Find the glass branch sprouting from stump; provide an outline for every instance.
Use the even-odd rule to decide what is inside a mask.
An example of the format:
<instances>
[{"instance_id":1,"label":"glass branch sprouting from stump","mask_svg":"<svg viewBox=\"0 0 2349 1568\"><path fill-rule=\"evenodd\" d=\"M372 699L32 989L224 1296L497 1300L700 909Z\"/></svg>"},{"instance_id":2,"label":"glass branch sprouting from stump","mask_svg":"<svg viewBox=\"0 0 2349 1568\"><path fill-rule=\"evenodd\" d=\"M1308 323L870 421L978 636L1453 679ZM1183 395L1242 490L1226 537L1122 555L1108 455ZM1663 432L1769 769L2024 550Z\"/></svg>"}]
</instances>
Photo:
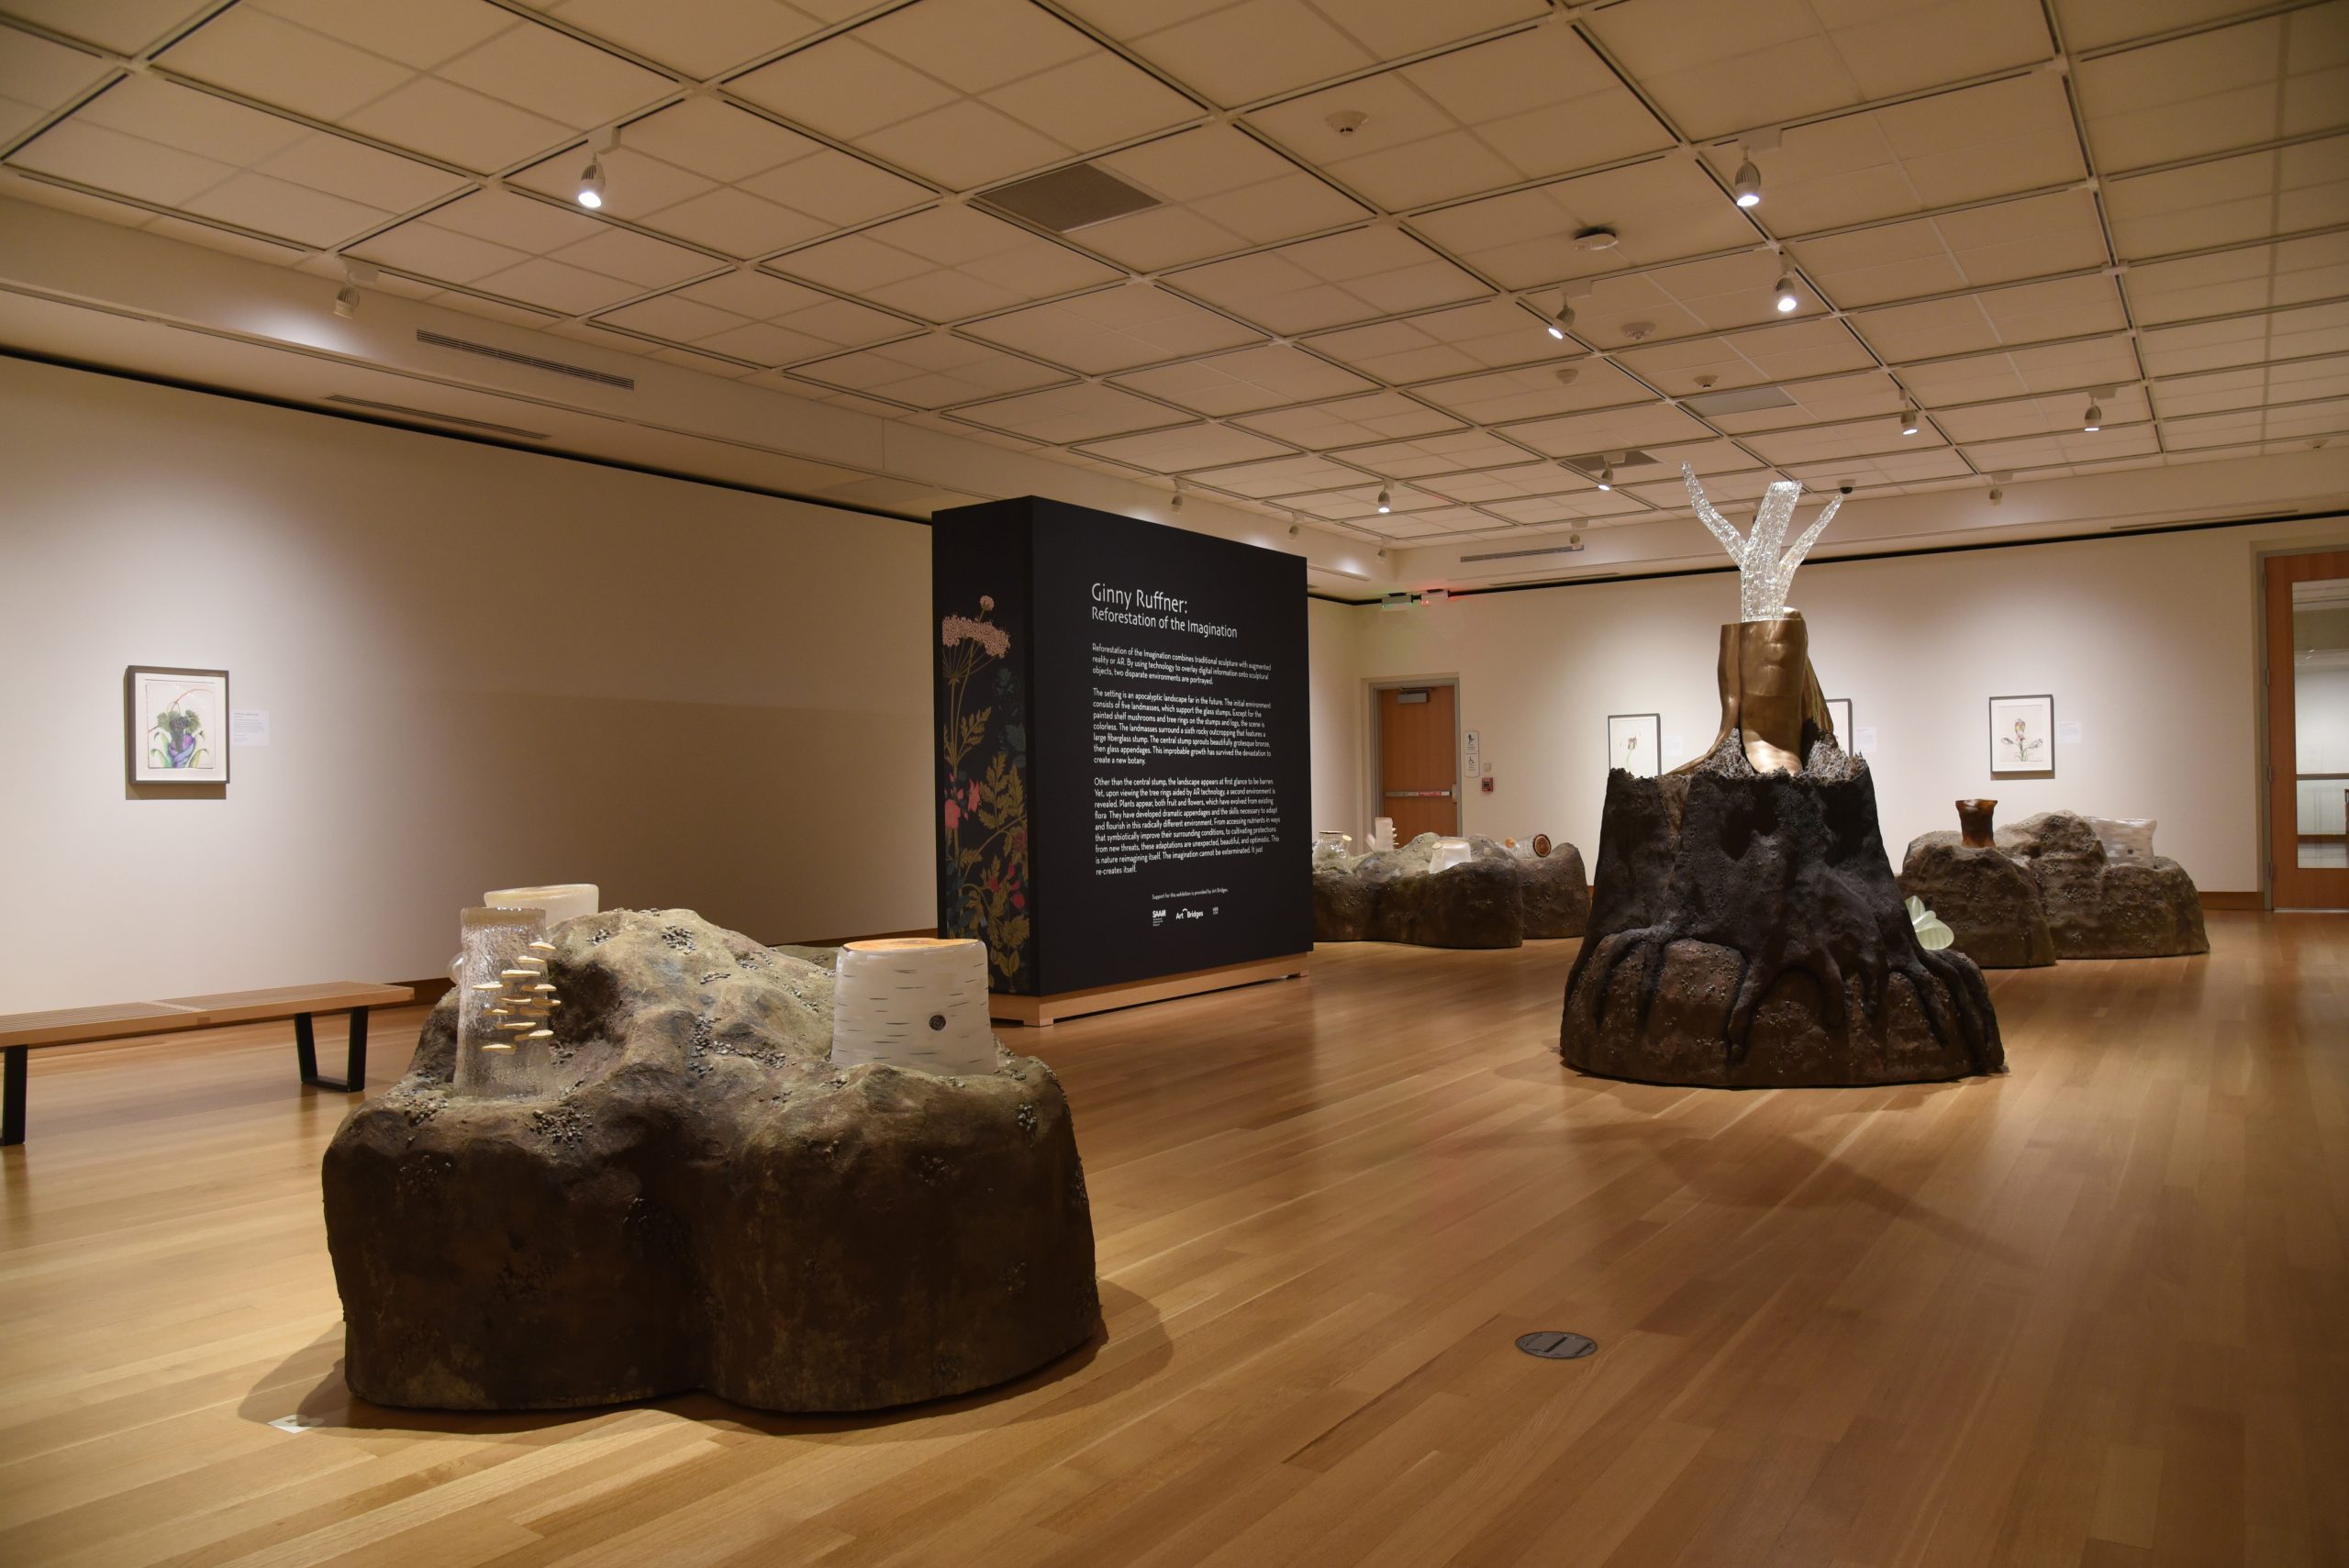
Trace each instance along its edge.
<instances>
[{"instance_id":1,"label":"glass branch sprouting from stump","mask_svg":"<svg viewBox=\"0 0 2349 1568\"><path fill-rule=\"evenodd\" d=\"M1783 480L1769 485L1750 534L1742 535L1710 504L1690 465L1683 465L1684 479L1696 513L1740 569L1741 620L1722 627L1718 676L1722 710L1720 728L1704 753L1673 771L1686 774L1720 751L1734 733L1749 763L1758 772L1795 773L1803 768L1807 725L1820 737L1833 737L1833 723L1808 656L1808 629L1799 613L1785 603L1795 572L1840 507L1842 496L1834 496L1790 547L1784 541L1802 489L1798 484Z\"/></svg>"}]
</instances>

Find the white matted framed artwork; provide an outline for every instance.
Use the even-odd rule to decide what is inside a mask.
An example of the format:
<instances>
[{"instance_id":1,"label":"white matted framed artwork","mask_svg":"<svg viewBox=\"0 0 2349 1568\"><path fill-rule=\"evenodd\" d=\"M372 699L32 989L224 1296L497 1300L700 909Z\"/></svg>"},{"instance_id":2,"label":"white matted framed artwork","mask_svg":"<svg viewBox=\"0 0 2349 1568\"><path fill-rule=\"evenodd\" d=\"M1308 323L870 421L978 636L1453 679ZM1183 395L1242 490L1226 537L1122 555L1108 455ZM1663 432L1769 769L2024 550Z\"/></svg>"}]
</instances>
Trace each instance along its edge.
<instances>
[{"instance_id":1,"label":"white matted framed artwork","mask_svg":"<svg viewBox=\"0 0 2349 1568\"><path fill-rule=\"evenodd\" d=\"M2054 775L2054 717L2053 695L1996 695L1988 699L1988 736L1991 774L1995 777L2051 777Z\"/></svg>"},{"instance_id":2,"label":"white matted framed artwork","mask_svg":"<svg viewBox=\"0 0 2349 1568\"><path fill-rule=\"evenodd\" d=\"M133 665L126 671L127 760L131 782L142 784L227 784L230 777L228 671Z\"/></svg>"},{"instance_id":3,"label":"white matted framed artwork","mask_svg":"<svg viewBox=\"0 0 2349 1568\"><path fill-rule=\"evenodd\" d=\"M1620 768L1639 777L1652 777L1660 773L1660 715L1651 714L1611 715L1607 718L1609 770Z\"/></svg>"}]
</instances>

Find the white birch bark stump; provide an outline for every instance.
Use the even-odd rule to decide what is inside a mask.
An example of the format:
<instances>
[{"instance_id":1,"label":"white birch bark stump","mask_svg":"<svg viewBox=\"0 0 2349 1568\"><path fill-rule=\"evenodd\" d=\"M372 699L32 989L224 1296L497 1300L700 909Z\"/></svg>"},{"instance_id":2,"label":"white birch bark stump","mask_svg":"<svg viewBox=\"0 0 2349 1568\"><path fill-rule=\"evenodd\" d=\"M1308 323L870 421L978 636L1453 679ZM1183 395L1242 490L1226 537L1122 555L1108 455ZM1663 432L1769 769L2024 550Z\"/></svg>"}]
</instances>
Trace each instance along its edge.
<instances>
[{"instance_id":1,"label":"white birch bark stump","mask_svg":"<svg viewBox=\"0 0 2349 1568\"><path fill-rule=\"evenodd\" d=\"M878 1062L942 1076L985 1075L996 1068L996 1045L989 1021L985 951L979 940L905 937L847 943L839 959L831 1061L841 1068Z\"/></svg>"}]
</instances>

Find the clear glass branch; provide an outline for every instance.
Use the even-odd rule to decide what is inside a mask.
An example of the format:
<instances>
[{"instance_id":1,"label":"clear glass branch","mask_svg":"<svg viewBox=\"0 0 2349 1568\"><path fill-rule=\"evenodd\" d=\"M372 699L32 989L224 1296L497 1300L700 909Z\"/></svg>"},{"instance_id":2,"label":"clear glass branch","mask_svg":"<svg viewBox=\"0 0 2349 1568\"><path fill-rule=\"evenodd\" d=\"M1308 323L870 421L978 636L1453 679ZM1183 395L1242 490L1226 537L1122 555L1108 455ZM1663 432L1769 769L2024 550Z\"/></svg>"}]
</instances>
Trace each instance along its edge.
<instances>
[{"instance_id":1,"label":"clear glass branch","mask_svg":"<svg viewBox=\"0 0 2349 1568\"><path fill-rule=\"evenodd\" d=\"M1793 574L1839 508L1842 496L1835 495L1791 547L1781 550L1802 488L1798 482L1780 481L1769 484L1750 535L1742 537L1711 504L1690 465L1683 464L1684 479L1696 514L1739 567L1741 620L1750 622L1784 618Z\"/></svg>"}]
</instances>

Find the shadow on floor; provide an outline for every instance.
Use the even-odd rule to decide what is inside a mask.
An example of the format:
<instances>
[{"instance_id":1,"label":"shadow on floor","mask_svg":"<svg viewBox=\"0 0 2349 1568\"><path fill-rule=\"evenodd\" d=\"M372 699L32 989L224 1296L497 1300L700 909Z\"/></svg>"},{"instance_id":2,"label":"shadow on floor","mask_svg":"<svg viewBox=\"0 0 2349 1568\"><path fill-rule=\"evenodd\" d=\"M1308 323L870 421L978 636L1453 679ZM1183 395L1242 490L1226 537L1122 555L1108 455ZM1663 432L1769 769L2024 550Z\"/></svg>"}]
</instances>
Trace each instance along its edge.
<instances>
[{"instance_id":1,"label":"shadow on floor","mask_svg":"<svg viewBox=\"0 0 2349 1568\"><path fill-rule=\"evenodd\" d=\"M1156 1308L1144 1298L1103 1280L1100 1287L1104 1318L1088 1341L1023 1377L966 1395L871 1412L833 1415L798 1415L751 1409L699 1390L623 1405L538 1411L492 1412L406 1409L373 1404L352 1395L343 1381L340 1325L318 1336L258 1382L239 1406L239 1418L262 1426L299 1416L305 1431L349 1436L406 1431L480 1437L550 1432L596 1421L622 1409L654 1408L707 1425L774 1436L818 1436L890 1429L968 1412L1000 1411L1001 1418L982 1425L1008 1426L1091 1406L1158 1372L1172 1359L1172 1345ZM332 1366L304 1393L294 1394L308 1369L328 1356ZM1114 1346L1107 1324L1119 1323ZM1079 1377L1099 1362L1098 1375ZM926 1429L907 1437L933 1435Z\"/></svg>"}]
</instances>

